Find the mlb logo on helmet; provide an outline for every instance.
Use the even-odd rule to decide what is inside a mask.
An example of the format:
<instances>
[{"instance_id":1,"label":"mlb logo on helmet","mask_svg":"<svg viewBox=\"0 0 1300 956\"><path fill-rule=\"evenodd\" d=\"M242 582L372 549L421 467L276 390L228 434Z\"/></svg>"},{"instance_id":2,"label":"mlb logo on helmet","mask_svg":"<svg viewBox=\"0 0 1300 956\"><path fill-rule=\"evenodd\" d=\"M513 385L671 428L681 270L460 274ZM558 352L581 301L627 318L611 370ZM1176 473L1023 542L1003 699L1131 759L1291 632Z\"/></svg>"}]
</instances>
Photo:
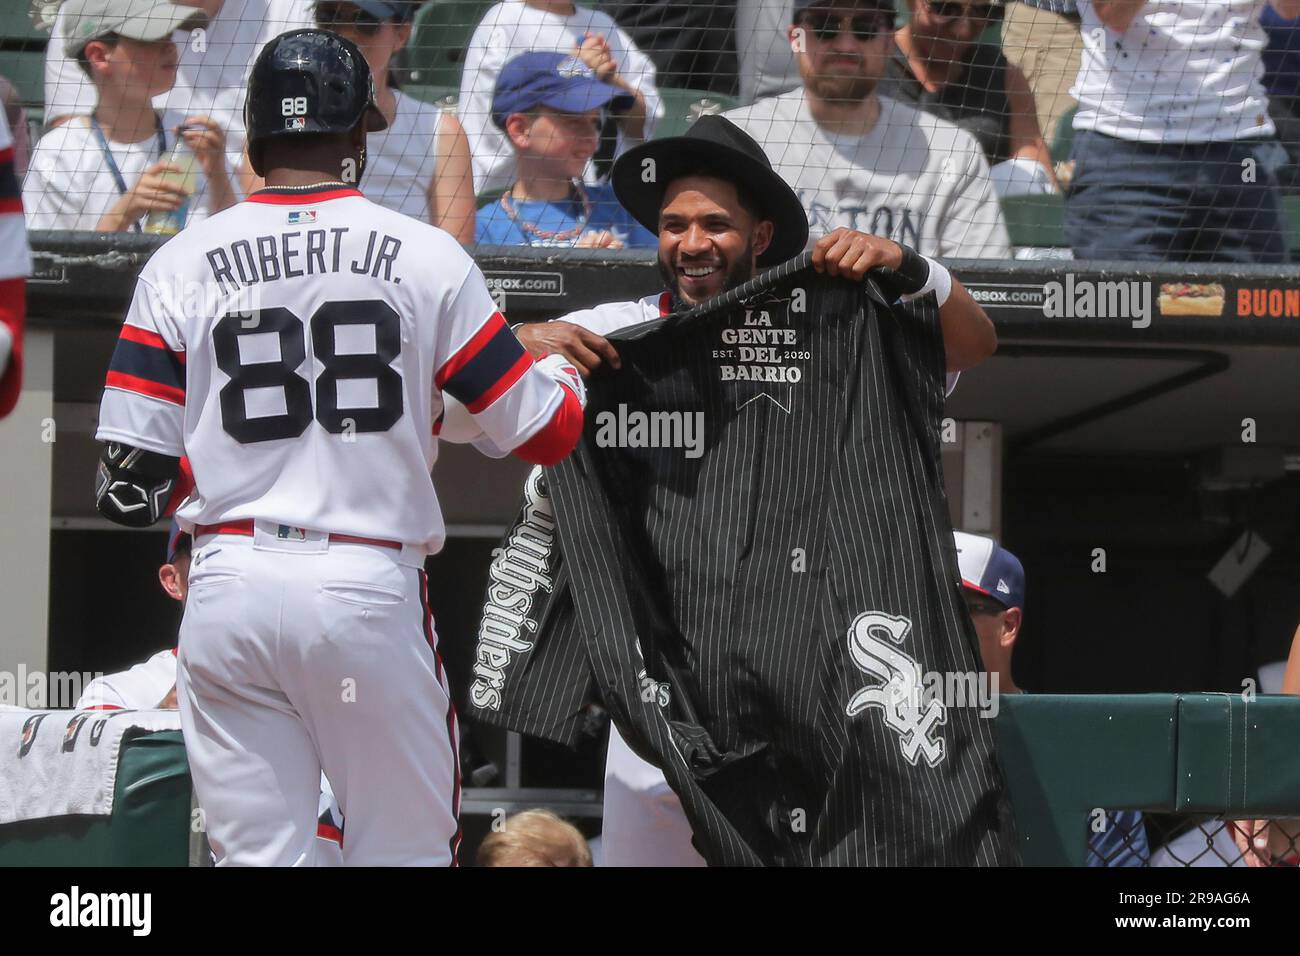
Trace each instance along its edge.
<instances>
[{"instance_id":1,"label":"mlb logo on helmet","mask_svg":"<svg viewBox=\"0 0 1300 956\"><path fill-rule=\"evenodd\" d=\"M286 120L285 127L288 130L298 130L305 129L306 125L306 119L303 117L294 117Z\"/></svg>"}]
</instances>

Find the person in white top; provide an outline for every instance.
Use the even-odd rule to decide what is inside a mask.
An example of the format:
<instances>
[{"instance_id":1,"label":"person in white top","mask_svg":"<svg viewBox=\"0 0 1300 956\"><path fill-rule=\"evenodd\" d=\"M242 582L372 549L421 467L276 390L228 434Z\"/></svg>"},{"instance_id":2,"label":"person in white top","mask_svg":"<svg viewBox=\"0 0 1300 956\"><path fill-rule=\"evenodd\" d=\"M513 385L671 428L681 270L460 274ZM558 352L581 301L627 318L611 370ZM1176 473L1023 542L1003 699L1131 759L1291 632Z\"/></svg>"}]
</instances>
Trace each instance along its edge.
<instances>
[{"instance_id":1,"label":"person in white top","mask_svg":"<svg viewBox=\"0 0 1300 956\"><path fill-rule=\"evenodd\" d=\"M655 85L656 72L652 62L608 15L564 0L507 0L488 9L475 31L466 54L458 110L468 138L473 160L476 192L503 191L517 180L514 155L510 142L492 120L492 102L497 79L504 64L528 51L551 51L575 54L594 70L599 80L633 94L634 104L618 118L617 154L653 136L654 124L664 111Z\"/></svg>"},{"instance_id":2,"label":"person in white top","mask_svg":"<svg viewBox=\"0 0 1300 956\"><path fill-rule=\"evenodd\" d=\"M375 82L375 99L389 127L368 137L366 173L359 186L370 201L445 229L463 244L473 243L475 228L475 198L468 141L455 112L410 97L391 84L390 63L411 37L410 19L419 3L411 0L353 0L349 2L322 2L313 5L316 25L350 39L363 51ZM240 172L245 190L250 193L263 185L248 167L246 156Z\"/></svg>"},{"instance_id":3,"label":"person in white top","mask_svg":"<svg viewBox=\"0 0 1300 956\"><path fill-rule=\"evenodd\" d=\"M1125 260L1207 261L1231 263L1285 263L1288 259L1278 188L1264 149L1275 146L1275 129L1268 113L1261 54L1268 40L1259 19L1268 2L1284 17L1300 16L1300 0L1079 0L1084 53L1073 94L1079 103L1072 149L1075 171L1066 206L1066 237L1077 258Z\"/></svg>"},{"instance_id":4,"label":"person in white top","mask_svg":"<svg viewBox=\"0 0 1300 956\"><path fill-rule=\"evenodd\" d=\"M243 147L244 129L242 110L245 82L251 62L264 44L284 31L310 25L309 0L176 0L181 4L198 8L209 16L200 33L186 32L176 38L180 49L177 80L173 88L154 99L156 109L211 116L227 135L228 167L235 170ZM64 46L69 34L66 2L54 21L46 53L44 94L46 128L56 127L76 115L87 115L94 109L95 91Z\"/></svg>"},{"instance_id":5,"label":"person in white top","mask_svg":"<svg viewBox=\"0 0 1300 956\"><path fill-rule=\"evenodd\" d=\"M151 212L175 213L186 208L185 221L189 223L234 204L235 197L226 164L224 132L209 116L155 111L152 98L171 89L176 77L178 53L172 35L176 29L197 28L206 22L206 15L196 8L162 1L141 3L130 0L68 0L62 12L73 38L66 41L65 52L83 68L98 96L89 115L75 117L39 139L30 161L23 192L29 228L113 231L142 230L142 220ZM179 135L199 171L193 187L186 184L183 170L170 162Z\"/></svg>"},{"instance_id":6,"label":"person in white top","mask_svg":"<svg viewBox=\"0 0 1300 956\"><path fill-rule=\"evenodd\" d=\"M812 241L841 227L886 237L931 257L1009 258L1012 249L984 155L974 136L952 124L876 93L893 44L894 0L796 0L788 36L797 56L804 87L724 114L763 146L774 168L794 189L807 213ZM815 14L817 30L805 22Z\"/></svg>"}]
</instances>

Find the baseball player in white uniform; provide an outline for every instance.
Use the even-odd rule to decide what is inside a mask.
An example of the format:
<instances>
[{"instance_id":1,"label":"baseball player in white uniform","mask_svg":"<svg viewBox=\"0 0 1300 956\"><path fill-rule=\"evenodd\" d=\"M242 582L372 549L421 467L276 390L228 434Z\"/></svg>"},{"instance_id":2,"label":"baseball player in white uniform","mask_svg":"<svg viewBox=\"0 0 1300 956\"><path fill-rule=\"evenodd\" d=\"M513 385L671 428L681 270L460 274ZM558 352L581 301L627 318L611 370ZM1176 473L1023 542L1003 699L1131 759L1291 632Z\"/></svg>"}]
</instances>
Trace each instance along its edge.
<instances>
[{"instance_id":1,"label":"baseball player in white uniform","mask_svg":"<svg viewBox=\"0 0 1300 956\"><path fill-rule=\"evenodd\" d=\"M314 858L320 773L327 773L347 822L344 858L349 865L454 865L459 841L456 719L438 656L423 561L442 546L445 531L430 474L440 438L475 437L536 464L554 464L572 450L582 429L583 385L575 369L558 354L535 363L506 326L472 260L447 233L371 203L349 184L364 172L365 133L383 127L366 61L354 44L328 32L299 29L272 40L253 64L246 110L251 164L269 187L163 245L144 267L107 378L97 437L105 443L96 490L99 511L121 523L148 526L176 499L178 458L187 455L195 483L176 515L194 537L189 593L179 641L177 692L191 770L218 865L310 865Z\"/></svg>"}]
</instances>

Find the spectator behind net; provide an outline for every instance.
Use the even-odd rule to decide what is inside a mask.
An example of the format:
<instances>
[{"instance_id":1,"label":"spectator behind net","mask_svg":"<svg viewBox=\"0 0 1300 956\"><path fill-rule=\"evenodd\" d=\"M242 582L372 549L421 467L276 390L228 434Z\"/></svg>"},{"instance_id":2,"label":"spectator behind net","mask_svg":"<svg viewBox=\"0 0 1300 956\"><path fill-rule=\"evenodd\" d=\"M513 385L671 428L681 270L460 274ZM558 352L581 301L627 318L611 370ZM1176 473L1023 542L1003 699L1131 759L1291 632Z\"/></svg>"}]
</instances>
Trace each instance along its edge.
<instances>
[{"instance_id":1,"label":"spectator behind net","mask_svg":"<svg viewBox=\"0 0 1300 956\"><path fill-rule=\"evenodd\" d=\"M473 242L475 205L468 140L454 112L418 100L397 89L390 67L394 57L408 44L412 29L410 20L418 3L407 0L353 0L349 2L320 1L314 4L315 25L349 39L361 49L374 77L376 102L389 128L368 135L366 176L358 186L370 200L448 231L463 245ZM246 155L240 167L244 191L251 193L264 185L249 167Z\"/></svg>"},{"instance_id":2,"label":"spectator behind net","mask_svg":"<svg viewBox=\"0 0 1300 956\"><path fill-rule=\"evenodd\" d=\"M309 0L177 0L206 13L209 19L199 32L184 32L176 36L179 50L176 81L170 89L154 98L154 106L159 110L210 116L226 133L227 165L236 170L244 144L243 105L246 78L253 59L265 43L286 30L310 26ZM65 122L73 115L89 115L95 104L95 89L63 47L71 32L65 5L53 19L44 70L45 122L50 129Z\"/></svg>"},{"instance_id":3,"label":"spectator behind net","mask_svg":"<svg viewBox=\"0 0 1300 956\"><path fill-rule=\"evenodd\" d=\"M231 206L236 200L225 160L225 132L209 117L155 112L151 98L170 89L176 80L177 48L171 37L174 30L200 27L207 19L202 10L161 0L68 0L63 11L70 32L64 49L94 83L97 100L91 116L77 116L40 138L31 159L23 190L29 229L141 230L141 222L150 212L176 212L188 201L190 221ZM183 171L166 160L178 134L193 154L201 174L193 197L174 177Z\"/></svg>"},{"instance_id":4,"label":"spectator behind net","mask_svg":"<svg viewBox=\"0 0 1300 956\"><path fill-rule=\"evenodd\" d=\"M874 234L914 248L923 255L1010 258L1010 244L983 154L973 136L956 126L877 92L893 42L894 10L893 0L796 0L788 38L798 57L804 87L724 114L762 145L777 173L793 187L805 209L813 241L839 227Z\"/></svg>"},{"instance_id":5,"label":"spectator behind net","mask_svg":"<svg viewBox=\"0 0 1300 956\"><path fill-rule=\"evenodd\" d=\"M656 90L656 67L608 15L562 0L511 0L491 6L475 30L466 53L460 91L459 114L468 136L474 164L475 187L480 194L506 189L517 178L512 148L503 133L491 119L491 105L497 79L506 62L528 51L558 52L577 56L594 70L601 81L618 87L634 97L633 105L617 117L617 155L653 135L654 122L664 111ZM585 179L595 182L594 168L589 167Z\"/></svg>"},{"instance_id":6,"label":"spectator behind net","mask_svg":"<svg viewBox=\"0 0 1300 956\"><path fill-rule=\"evenodd\" d=\"M618 88L597 79L594 71L575 57L560 53L532 52L513 59L501 72L493 102L493 122L504 131L515 152L518 179L501 197L478 213L477 242L501 245L562 246L592 248L655 247L658 239L623 209L609 184L585 185L581 175L597 149L602 108L626 109L632 98Z\"/></svg>"},{"instance_id":7,"label":"spectator behind net","mask_svg":"<svg viewBox=\"0 0 1300 956\"><path fill-rule=\"evenodd\" d=\"M1074 91L1080 105L1073 124L1074 175L1066 203L1066 239L1077 258L1134 261L1209 262L1240 264L1283 264L1289 259L1278 186L1270 167L1277 143L1263 85L1261 55L1267 39L1259 20L1267 1L1285 18L1300 15L1299 0L1079 0L1084 46L1083 62Z\"/></svg>"},{"instance_id":8,"label":"spectator behind net","mask_svg":"<svg viewBox=\"0 0 1300 956\"><path fill-rule=\"evenodd\" d=\"M908 0L911 17L897 32L880 92L953 123L974 135L991 167L991 174L999 196L1049 193L1055 191L1055 180L1049 151L1038 125L1033 94L1021 69L1010 65L998 46L980 41L980 35L1000 11L988 0Z\"/></svg>"}]
</instances>

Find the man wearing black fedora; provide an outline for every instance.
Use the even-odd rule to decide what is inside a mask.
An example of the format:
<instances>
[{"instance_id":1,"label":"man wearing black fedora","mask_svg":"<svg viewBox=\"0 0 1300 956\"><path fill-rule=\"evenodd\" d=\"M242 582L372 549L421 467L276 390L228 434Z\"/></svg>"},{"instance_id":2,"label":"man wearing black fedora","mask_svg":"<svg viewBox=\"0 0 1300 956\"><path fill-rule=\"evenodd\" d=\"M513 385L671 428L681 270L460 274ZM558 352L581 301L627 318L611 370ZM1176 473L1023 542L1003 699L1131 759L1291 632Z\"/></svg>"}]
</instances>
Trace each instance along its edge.
<instances>
[{"instance_id":1,"label":"man wearing black fedora","mask_svg":"<svg viewBox=\"0 0 1300 956\"><path fill-rule=\"evenodd\" d=\"M605 362L619 366L617 350L603 335L700 303L748 280L759 270L787 261L804 250L809 235L805 212L794 192L772 169L761 147L726 118L706 115L683 136L653 141L625 153L615 164L611 178L617 196L633 217L659 236L659 267L665 289L636 301L613 302L568 314L554 321L520 326L515 334L535 356L559 351L587 374ZM813 260L817 271L859 282L874 268L885 286L906 301L932 291L938 296L950 391L957 373L986 359L997 345L993 326L981 308L943 266L890 240L840 228L816 243ZM634 754L611 723L605 782L602 863L614 866L702 866L705 862L692 845L692 832L677 797L659 769ZM549 499L529 500L530 508L550 507Z\"/></svg>"},{"instance_id":2,"label":"man wearing black fedora","mask_svg":"<svg viewBox=\"0 0 1300 956\"><path fill-rule=\"evenodd\" d=\"M659 237L658 265L665 289L636 301L613 302L570 313L555 321L520 326L515 333L534 356L559 351L587 375L604 361L618 367L617 351L602 337L619 328L660 317L682 307L691 307L747 281L759 271L793 258L806 248L809 228L803 207L793 190L774 172L763 149L737 126L721 116L704 116L683 135L651 141L624 153L615 164L610 178L618 199L637 221ZM886 286L906 301L933 291L937 296L949 377L986 359L996 349L996 333L985 312L943 265L891 240L840 227L821 238L812 249L816 271L861 282L870 270L887 270L878 274Z\"/></svg>"}]
</instances>

